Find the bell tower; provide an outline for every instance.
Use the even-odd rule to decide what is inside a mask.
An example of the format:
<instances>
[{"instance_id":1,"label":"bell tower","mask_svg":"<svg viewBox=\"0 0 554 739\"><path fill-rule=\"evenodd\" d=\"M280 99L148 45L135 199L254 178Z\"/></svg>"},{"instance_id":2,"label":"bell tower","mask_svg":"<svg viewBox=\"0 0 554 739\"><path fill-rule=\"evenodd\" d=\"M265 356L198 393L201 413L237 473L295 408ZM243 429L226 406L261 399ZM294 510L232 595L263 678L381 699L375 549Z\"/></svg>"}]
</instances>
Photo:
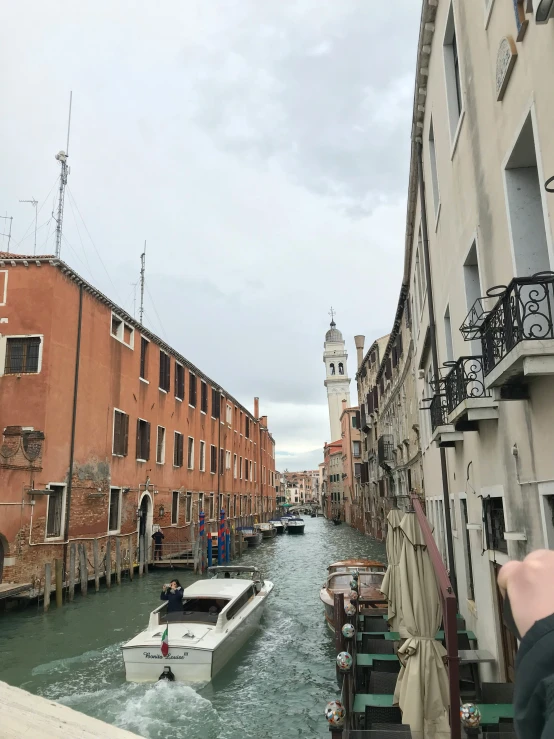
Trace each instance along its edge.
<instances>
[{"instance_id":1,"label":"bell tower","mask_svg":"<svg viewBox=\"0 0 554 739\"><path fill-rule=\"evenodd\" d=\"M332 307L330 312L331 318L330 329L326 332L323 359L326 371L326 378L324 384L327 391L331 437L331 441L335 441L341 438L341 426L340 419L342 412L342 400L346 400L347 407L350 407L350 393L349 389L350 381L347 370L347 353L342 333L337 329L334 320L335 313Z\"/></svg>"}]
</instances>

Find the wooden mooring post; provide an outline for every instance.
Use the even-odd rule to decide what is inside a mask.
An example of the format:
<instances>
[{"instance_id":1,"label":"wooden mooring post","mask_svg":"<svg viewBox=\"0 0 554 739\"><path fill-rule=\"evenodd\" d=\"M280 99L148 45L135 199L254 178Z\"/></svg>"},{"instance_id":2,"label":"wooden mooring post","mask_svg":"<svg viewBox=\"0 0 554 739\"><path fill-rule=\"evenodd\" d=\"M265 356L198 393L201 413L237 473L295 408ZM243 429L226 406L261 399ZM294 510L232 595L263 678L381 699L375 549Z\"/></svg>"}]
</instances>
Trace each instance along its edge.
<instances>
[{"instance_id":1,"label":"wooden mooring post","mask_svg":"<svg viewBox=\"0 0 554 739\"><path fill-rule=\"evenodd\" d=\"M80 574L81 594L86 596L88 588L88 574L87 557L86 546L82 542L79 546L80 550Z\"/></svg>"},{"instance_id":2,"label":"wooden mooring post","mask_svg":"<svg viewBox=\"0 0 554 739\"><path fill-rule=\"evenodd\" d=\"M74 600L75 582L75 575L76 553L76 546L73 541L70 545L69 572L68 579L68 597L70 602Z\"/></svg>"},{"instance_id":3,"label":"wooden mooring post","mask_svg":"<svg viewBox=\"0 0 554 739\"><path fill-rule=\"evenodd\" d=\"M129 577L132 582L134 575L134 562L133 541L133 537L129 535L128 540L129 564Z\"/></svg>"},{"instance_id":4,"label":"wooden mooring post","mask_svg":"<svg viewBox=\"0 0 554 739\"><path fill-rule=\"evenodd\" d=\"M93 544L93 561L94 571L95 587L95 591L98 592L100 585L100 568L99 547L99 543L98 539L94 539Z\"/></svg>"},{"instance_id":5,"label":"wooden mooring post","mask_svg":"<svg viewBox=\"0 0 554 739\"><path fill-rule=\"evenodd\" d=\"M144 570L144 538L141 534L139 537L139 566L138 568L139 572L139 576L142 577Z\"/></svg>"},{"instance_id":6,"label":"wooden mooring post","mask_svg":"<svg viewBox=\"0 0 554 739\"><path fill-rule=\"evenodd\" d=\"M51 564L46 562L45 567L45 571L44 594L44 612L48 612L50 604L51 588Z\"/></svg>"},{"instance_id":7,"label":"wooden mooring post","mask_svg":"<svg viewBox=\"0 0 554 739\"><path fill-rule=\"evenodd\" d=\"M121 585L121 547L120 538L116 536L115 544L116 542L116 581L118 585Z\"/></svg>"},{"instance_id":8,"label":"wooden mooring post","mask_svg":"<svg viewBox=\"0 0 554 739\"><path fill-rule=\"evenodd\" d=\"M61 559L55 559L55 577L56 599L56 604L57 608L61 608L63 604L63 567Z\"/></svg>"},{"instance_id":9,"label":"wooden mooring post","mask_svg":"<svg viewBox=\"0 0 554 739\"><path fill-rule=\"evenodd\" d=\"M111 560L111 540L109 537L106 541L105 562L105 580L107 588L111 588L112 563Z\"/></svg>"}]
</instances>

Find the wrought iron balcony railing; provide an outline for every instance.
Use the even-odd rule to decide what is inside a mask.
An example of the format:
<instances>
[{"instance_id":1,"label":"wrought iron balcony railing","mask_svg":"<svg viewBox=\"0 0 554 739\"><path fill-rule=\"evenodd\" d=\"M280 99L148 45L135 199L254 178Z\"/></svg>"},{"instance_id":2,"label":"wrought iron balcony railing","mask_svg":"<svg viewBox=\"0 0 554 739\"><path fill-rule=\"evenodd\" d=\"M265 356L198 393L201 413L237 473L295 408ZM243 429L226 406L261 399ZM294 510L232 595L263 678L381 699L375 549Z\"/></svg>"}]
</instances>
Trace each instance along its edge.
<instances>
[{"instance_id":1,"label":"wrought iron balcony railing","mask_svg":"<svg viewBox=\"0 0 554 739\"><path fill-rule=\"evenodd\" d=\"M483 358L480 356L467 356L459 358L456 362L448 363L452 368L445 380L445 389L447 413L451 413L462 402L467 399L490 397L491 393L485 388L483 365Z\"/></svg>"},{"instance_id":2,"label":"wrought iron balcony railing","mask_svg":"<svg viewBox=\"0 0 554 739\"><path fill-rule=\"evenodd\" d=\"M438 394L433 397L430 402L429 408L431 419L432 432L434 432L437 427L447 425L447 414L448 416L446 396L445 394Z\"/></svg>"},{"instance_id":3,"label":"wrought iron balcony railing","mask_svg":"<svg viewBox=\"0 0 554 739\"><path fill-rule=\"evenodd\" d=\"M460 329L466 340L480 339L482 346L484 376L488 375L512 349L524 340L541 340L554 339L554 272L541 272L526 278L515 278L506 286L497 286L487 291L487 297L479 299L473 306ZM489 310L487 304L491 298L496 298L496 302Z\"/></svg>"},{"instance_id":4,"label":"wrought iron balcony railing","mask_svg":"<svg viewBox=\"0 0 554 739\"><path fill-rule=\"evenodd\" d=\"M384 434L379 437L378 442L378 460L379 466L393 461L393 456L394 440L392 434Z\"/></svg>"}]
</instances>

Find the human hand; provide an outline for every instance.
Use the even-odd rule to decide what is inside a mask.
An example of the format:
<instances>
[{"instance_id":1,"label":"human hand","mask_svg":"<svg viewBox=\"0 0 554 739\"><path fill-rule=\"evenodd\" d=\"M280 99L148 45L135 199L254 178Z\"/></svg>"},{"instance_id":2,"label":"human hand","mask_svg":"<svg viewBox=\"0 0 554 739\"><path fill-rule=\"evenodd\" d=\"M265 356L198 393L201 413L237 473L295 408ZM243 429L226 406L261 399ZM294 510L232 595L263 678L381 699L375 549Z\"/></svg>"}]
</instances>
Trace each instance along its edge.
<instances>
[{"instance_id":1,"label":"human hand","mask_svg":"<svg viewBox=\"0 0 554 739\"><path fill-rule=\"evenodd\" d=\"M533 625L537 621L554 614L554 551L548 550L537 550L526 557L523 562L515 561L510 561L501 568L498 577L498 584L504 595L508 593L512 614L522 638Z\"/></svg>"}]
</instances>

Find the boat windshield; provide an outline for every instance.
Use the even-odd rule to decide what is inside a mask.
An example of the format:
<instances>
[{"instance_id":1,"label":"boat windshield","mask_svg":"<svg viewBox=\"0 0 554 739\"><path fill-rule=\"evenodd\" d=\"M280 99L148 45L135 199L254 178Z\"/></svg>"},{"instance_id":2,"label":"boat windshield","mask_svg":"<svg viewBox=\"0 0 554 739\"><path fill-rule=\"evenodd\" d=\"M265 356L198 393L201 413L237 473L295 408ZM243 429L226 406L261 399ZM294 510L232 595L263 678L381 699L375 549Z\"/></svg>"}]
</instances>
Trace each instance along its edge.
<instances>
[{"instance_id":1,"label":"boat windshield","mask_svg":"<svg viewBox=\"0 0 554 739\"><path fill-rule=\"evenodd\" d=\"M204 598L194 598L183 601L183 610L167 613L161 611L159 615L159 623L162 624L168 622L187 622L215 624L221 611L225 608L230 601L230 598L217 598L208 597Z\"/></svg>"},{"instance_id":2,"label":"boat windshield","mask_svg":"<svg viewBox=\"0 0 554 739\"><path fill-rule=\"evenodd\" d=\"M328 587L332 589L346 590L350 589L351 578L350 574L335 573L328 578ZM359 587L366 587L379 585L383 582L383 573L371 572L361 572L359 575Z\"/></svg>"}]
</instances>

